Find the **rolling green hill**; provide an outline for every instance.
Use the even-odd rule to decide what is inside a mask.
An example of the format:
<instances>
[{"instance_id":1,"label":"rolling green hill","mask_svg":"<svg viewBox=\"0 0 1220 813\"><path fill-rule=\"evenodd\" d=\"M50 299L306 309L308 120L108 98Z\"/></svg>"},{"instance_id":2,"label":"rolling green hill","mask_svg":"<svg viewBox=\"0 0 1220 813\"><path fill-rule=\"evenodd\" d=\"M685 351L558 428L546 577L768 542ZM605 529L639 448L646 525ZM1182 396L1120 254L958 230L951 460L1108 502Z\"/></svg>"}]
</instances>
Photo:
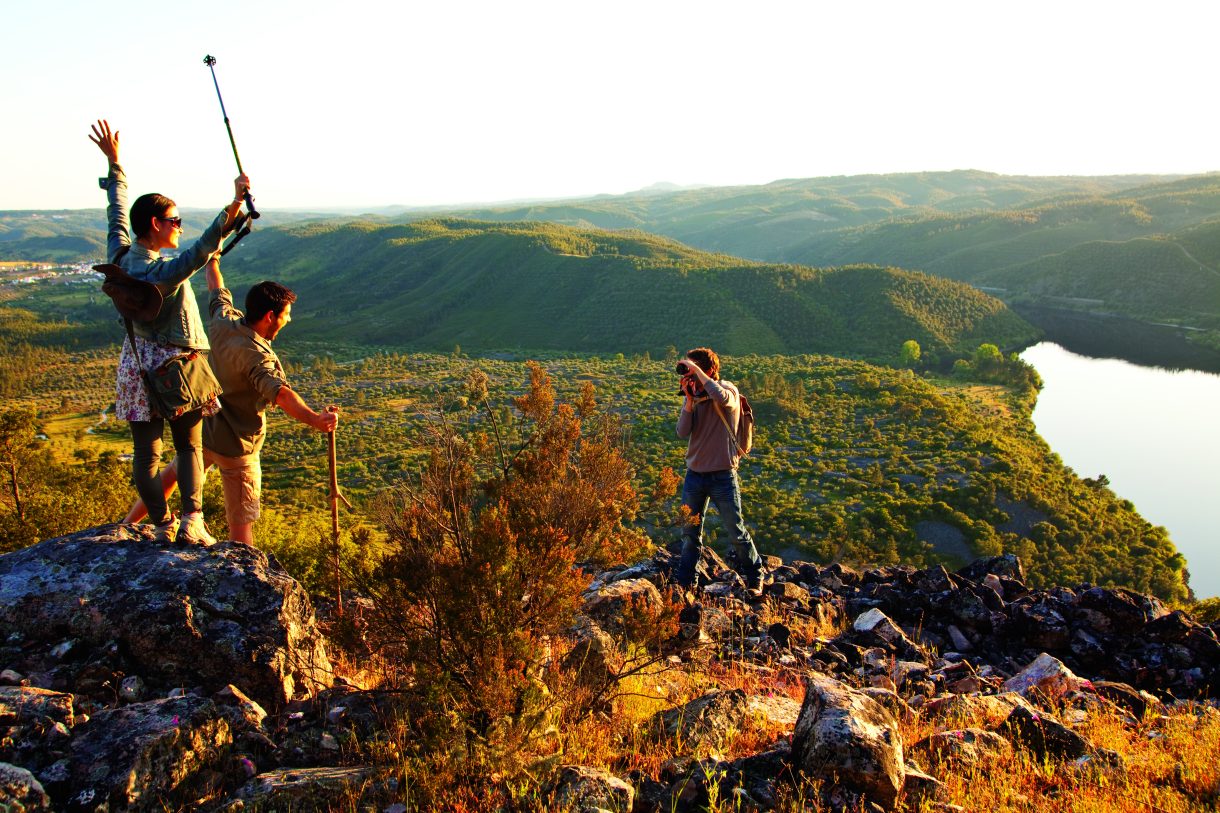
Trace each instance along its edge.
<instances>
[{"instance_id":1,"label":"rolling green hill","mask_svg":"<svg viewBox=\"0 0 1220 813\"><path fill-rule=\"evenodd\" d=\"M893 264L996 289L1008 299L1053 298L1049 303L1064 307L1089 307L1141 318L1169 319L1207 328L1220 328L1220 174L1147 185L1097 197L1072 197L1004 211L955 215L941 213L908 217L816 235L788 252L789 261L817 264L868 262Z\"/></svg>"},{"instance_id":2,"label":"rolling green hill","mask_svg":"<svg viewBox=\"0 0 1220 813\"><path fill-rule=\"evenodd\" d=\"M731 353L833 353L886 360L896 358L903 341L914 338L927 353L965 354L984 341L1011 347L1036 338L1035 330L993 298L966 286L925 275L868 266L829 270L761 264L695 250L670 240L638 232L607 232L536 223L494 223L447 219L389 226L365 223L304 225L262 232L226 259L225 273L237 289L268 275L286 282L302 296L293 313L302 336L446 350L456 345L479 350L518 348L588 352L662 352L669 346L707 343Z\"/></svg>"}]
</instances>

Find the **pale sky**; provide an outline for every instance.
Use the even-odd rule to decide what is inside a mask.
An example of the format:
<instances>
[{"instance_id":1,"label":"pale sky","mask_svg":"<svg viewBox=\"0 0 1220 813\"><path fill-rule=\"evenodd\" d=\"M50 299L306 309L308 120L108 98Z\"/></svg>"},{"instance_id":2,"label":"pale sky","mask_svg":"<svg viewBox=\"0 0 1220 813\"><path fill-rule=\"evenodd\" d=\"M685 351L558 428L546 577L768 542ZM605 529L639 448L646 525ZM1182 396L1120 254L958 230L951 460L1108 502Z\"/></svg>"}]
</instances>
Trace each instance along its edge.
<instances>
[{"instance_id":1,"label":"pale sky","mask_svg":"<svg viewBox=\"0 0 1220 813\"><path fill-rule=\"evenodd\" d=\"M186 0L5 0L1 18L0 209L86 208L104 205L95 180L105 169L101 154L86 138L91 121L103 116L119 129L132 192L162 191L184 206L219 206L229 199L236 170L205 55L211 53L241 157L261 209L444 204L621 193L664 181L682 184L758 184L782 178L971 168L1010 174L1198 173L1219 170L1216 48L1220 2L1021 2L681 0L466 2L255 0L233 3Z\"/></svg>"}]
</instances>

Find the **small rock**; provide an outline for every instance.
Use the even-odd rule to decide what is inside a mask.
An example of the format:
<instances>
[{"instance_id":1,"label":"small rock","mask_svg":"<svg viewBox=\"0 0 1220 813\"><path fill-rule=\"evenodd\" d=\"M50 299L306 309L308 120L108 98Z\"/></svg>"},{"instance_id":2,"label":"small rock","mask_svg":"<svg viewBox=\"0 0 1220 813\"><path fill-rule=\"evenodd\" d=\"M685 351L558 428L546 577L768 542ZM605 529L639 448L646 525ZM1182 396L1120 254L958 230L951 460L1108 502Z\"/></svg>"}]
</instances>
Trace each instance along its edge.
<instances>
[{"instance_id":1,"label":"small rock","mask_svg":"<svg viewBox=\"0 0 1220 813\"><path fill-rule=\"evenodd\" d=\"M22 725L45 717L64 723L69 727L76 724L73 706L74 700L73 695L30 686L2 686L0 690L0 726L9 725Z\"/></svg>"},{"instance_id":2,"label":"small rock","mask_svg":"<svg viewBox=\"0 0 1220 813\"><path fill-rule=\"evenodd\" d=\"M325 732L321 735L319 744L322 749L332 751L338 751L340 748L339 744L334 736L328 732Z\"/></svg>"},{"instance_id":3,"label":"small rock","mask_svg":"<svg viewBox=\"0 0 1220 813\"><path fill-rule=\"evenodd\" d=\"M1003 690L1014 692L1028 697L1032 693L1037 693L1051 699L1058 698L1068 693L1080 690L1085 683L1060 661L1047 653L1042 653L1022 671L1003 683Z\"/></svg>"},{"instance_id":4,"label":"small rock","mask_svg":"<svg viewBox=\"0 0 1220 813\"><path fill-rule=\"evenodd\" d=\"M911 643L900 627L896 624L878 608L873 608L860 615L853 624L853 629L859 633L868 633L897 648L911 647Z\"/></svg>"},{"instance_id":5,"label":"small rock","mask_svg":"<svg viewBox=\"0 0 1220 813\"><path fill-rule=\"evenodd\" d=\"M957 626L953 625L948 625L948 633L955 649L960 652L970 652L973 648L973 644Z\"/></svg>"},{"instance_id":6,"label":"small rock","mask_svg":"<svg viewBox=\"0 0 1220 813\"><path fill-rule=\"evenodd\" d=\"M1091 749L1091 745L1081 736L1067 727L1056 718L1048 714L1019 707L1014 710L1005 723L1003 728L1016 743L1030 750L1040 758L1053 757L1072 759L1082 756Z\"/></svg>"},{"instance_id":7,"label":"small rock","mask_svg":"<svg viewBox=\"0 0 1220 813\"><path fill-rule=\"evenodd\" d=\"M632 810L635 792L632 785L608 773L583 766L563 766L553 788L553 794L560 809L583 813L591 813L596 810L612 811L616 813L625 813Z\"/></svg>"},{"instance_id":8,"label":"small rock","mask_svg":"<svg viewBox=\"0 0 1220 813\"><path fill-rule=\"evenodd\" d=\"M50 799L43 787L28 770L5 762L0 762L0 810L16 813L31 813L52 810Z\"/></svg>"},{"instance_id":9,"label":"small rock","mask_svg":"<svg viewBox=\"0 0 1220 813\"><path fill-rule=\"evenodd\" d=\"M75 644L75 641L71 640L67 640L60 643L53 647L48 654L55 658L61 660L71 651Z\"/></svg>"},{"instance_id":10,"label":"small rock","mask_svg":"<svg viewBox=\"0 0 1220 813\"><path fill-rule=\"evenodd\" d=\"M121 699L129 703L141 700L144 696L146 687L144 681L138 676L130 676L122 680L120 687L119 694Z\"/></svg>"},{"instance_id":11,"label":"small rock","mask_svg":"<svg viewBox=\"0 0 1220 813\"><path fill-rule=\"evenodd\" d=\"M6 669L0 672L0 685L15 686L19 686L25 678L19 673L10 669Z\"/></svg>"},{"instance_id":12,"label":"small rock","mask_svg":"<svg viewBox=\"0 0 1220 813\"><path fill-rule=\"evenodd\" d=\"M934 764L947 764L956 769L974 769L985 759L1010 755L1013 749L1011 744L1000 735L975 728L962 729L938 732L911 746L910 753L925 756Z\"/></svg>"},{"instance_id":13,"label":"small rock","mask_svg":"<svg viewBox=\"0 0 1220 813\"><path fill-rule=\"evenodd\" d=\"M281 810L316 809L340 809L339 802L367 782L371 769L366 767L321 767L311 768L278 769L257 775L238 791L236 798L249 803L256 809Z\"/></svg>"}]
</instances>

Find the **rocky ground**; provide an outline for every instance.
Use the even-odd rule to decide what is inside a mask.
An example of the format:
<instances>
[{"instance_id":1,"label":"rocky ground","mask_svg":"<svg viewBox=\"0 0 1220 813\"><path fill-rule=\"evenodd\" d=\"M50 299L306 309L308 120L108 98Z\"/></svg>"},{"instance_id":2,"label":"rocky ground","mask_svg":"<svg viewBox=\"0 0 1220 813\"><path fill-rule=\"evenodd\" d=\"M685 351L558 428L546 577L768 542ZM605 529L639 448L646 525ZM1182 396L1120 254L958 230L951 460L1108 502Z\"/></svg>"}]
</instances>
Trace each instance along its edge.
<instances>
[{"instance_id":1,"label":"rocky ground","mask_svg":"<svg viewBox=\"0 0 1220 813\"><path fill-rule=\"evenodd\" d=\"M1024 749L1043 758L1121 772L1122 757L1090 742L1075 729L1075 713L1105 706L1134 724L1184 698L1213 715L1220 690L1219 631L1144 595L1092 586L1031 592L1013 556L979 561L960 571L890 567L864 571L774 560L764 597L749 596L733 572L710 552L700 566L701 588L680 612L678 631L662 655L675 670L720 660L758 671L756 685L791 678L805 681L803 703L773 694L720 689L662 711L647 726L658 741L674 743L674 756L659 773L614 776L581 764L562 767L547 788L554 809L667 811L703 809L711 798L732 800L737 809L770 810L785 785L820 777L817 809L942 809L942 772L973 764L986 755ZM332 800L367 800L368 809L406 809L380 800L393 798L394 782L383 766L350 764L402 714L400 695L361 688L334 673L308 597L272 558L231 542L208 548L156 547L145 528L112 524L0 556L0 810L24 810L327 809ZM672 553L661 551L642 564L596 576L572 634L583 666L595 680L623 667L613 634L628 604L666 611ZM691 744L759 714L790 733L763 750L737 759L693 758ZM915 714L944 723L923 739L903 743L899 722ZM956 727L963 717L988 721L980 727Z\"/></svg>"}]
</instances>

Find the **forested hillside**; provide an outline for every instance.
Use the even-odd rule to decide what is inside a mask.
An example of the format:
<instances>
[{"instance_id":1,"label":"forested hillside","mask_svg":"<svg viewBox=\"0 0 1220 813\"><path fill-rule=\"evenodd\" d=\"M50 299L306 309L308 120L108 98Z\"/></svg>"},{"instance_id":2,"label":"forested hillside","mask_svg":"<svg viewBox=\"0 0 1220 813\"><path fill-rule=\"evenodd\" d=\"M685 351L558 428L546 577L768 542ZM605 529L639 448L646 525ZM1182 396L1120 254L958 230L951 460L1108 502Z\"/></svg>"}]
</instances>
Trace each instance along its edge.
<instances>
[{"instance_id":1,"label":"forested hillside","mask_svg":"<svg viewBox=\"0 0 1220 813\"><path fill-rule=\"evenodd\" d=\"M1007 299L1054 297L1050 304L1112 311L1140 318L1169 319L1204 328L1220 328L1220 175L1208 175L1166 183L1157 183L1100 196L1073 196L1002 211L964 214L922 214L816 235L789 250L784 258L796 262L831 265L865 261L911 268L995 289Z\"/></svg>"},{"instance_id":2,"label":"forested hillside","mask_svg":"<svg viewBox=\"0 0 1220 813\"><path fill-rule=\"evenodd\" d=\"M982 341L1013 347L1036 338L1036 331L998 301L967 286L900 270L865 267L824 270L763 264L698 251L670 240L638 232L614 233L535 223L498 224L449 219L390 226L366 223L302 225L261 233L226 259L225 270L237 287L272 275L302 294L294 313L301 336L445 350L455 346L483 350L514 348L609 353L655 353L693 341L711 344L730 353L832 353L884 360L896 360L903 342L914 338L926 352L945 355L970 353Z\"/></svg>"}]
</instances>

